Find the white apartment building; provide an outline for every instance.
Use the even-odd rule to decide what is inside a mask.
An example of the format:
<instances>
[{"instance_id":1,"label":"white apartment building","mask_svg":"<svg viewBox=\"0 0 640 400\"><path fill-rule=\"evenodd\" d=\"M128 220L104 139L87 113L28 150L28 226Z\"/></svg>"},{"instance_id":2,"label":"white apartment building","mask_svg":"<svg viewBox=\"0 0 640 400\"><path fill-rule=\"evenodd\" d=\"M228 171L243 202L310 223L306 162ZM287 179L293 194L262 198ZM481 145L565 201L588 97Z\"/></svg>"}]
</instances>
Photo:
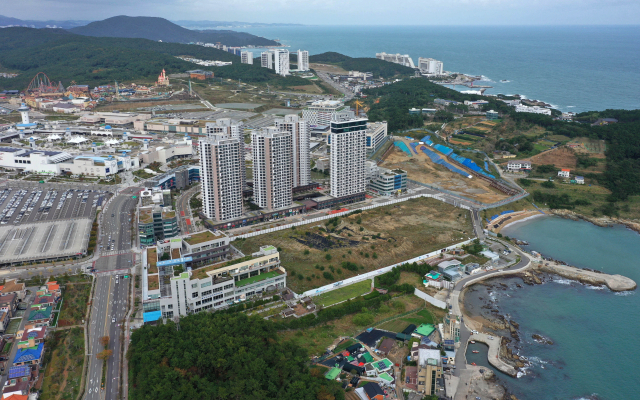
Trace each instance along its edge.
<instances>
[{"instance_id":1,"label":"white apartment building","mask_svg":"<svg viewBox=\"0 0 640 400\"><path fill-rule=\"evenodd\" d=\"M436 60L432 58L424 58L420 57L418 60L418 67L421 72L425 74L436 75L443 75L444 73L443 62Z\"/></svg>"},{"instance_id":2,"label":"white apartment building","mask_svg":"<svg viewBox=\"0 0 640 400\"><path fill-rule=\"evenodd\" d=\"M331 197L342 197L365 192L366 188L365 173L366 149L366 138L367 118L356 118L353 111L344 111L333 115L329 137L329 141L331 145L330 162Z\"/></svg>"},{"instance_id":3,"label":"white apartment building","mask_svg":"<svg viewBox=\"0 0 640 400\"><path fill-rule=\"evenodd\" d=\"M241 54L241 63L244 64L253 64L253 53L248 51L242 51Z\"/></svg>"},{"instance_id":4,"label":"white apartment building","mask_svg":"<svg viewBox=\"0 0 640 400\"><path fill-rule=\"evenodd\" d=\"M507 170L510 171L530 171L532 168L532 164L530 161L514 160L510 160L507 164Z\"/></svg>"},{"instance_id":5,"label":"white apartment building","mask_svg":"<svg viewBox=\"0 0 640 400\"><path fill-rule=\"evenodd\" d=\"M386 121L379 122L367 123L366 136L366 149L368 154L373 154L384 144L387 139L388 129L388 125Z\"/></svg>"},{"instance_id":6,"label":"white apartment building","mask_svg":"<svg viewBox=\"0 0 640 400\"><path fill-rule=\"evenodd\" d=\"M382 60L399 64L412 68L416 68L415 67L414 63L411 57L407 54L403 55L399 54L388 54L383 52L381 53L376 53L376 58Z\"/></svg>"},{"instance_id":7,"label":"white apartment building","mask_svg":"<svg viewBox=\"0 0 640 400\"><path fill-rule=\"evenodd\" d=\"M309 71L309 52L305 50L298 50L297 53L297 61L298 71Z\"/></svg>"},{"instance_id":8,"label":"white apartment building","mask_svg":"<svg viewBox=\"0 0 640 400\"><path fill-rule=\"evenodd\" d=\"M261 67L266 68L272 69L273 67L273 53L270 51L266 51L261 53Z\"/></svg>"},{"instance_id":9,"label":"white apartment building","mask_svg":"<svg viewBox=\"0 0 640 400\"><path fill-rule=\"evenodd\" d=\"M277 127L268 127L252 131L253 171L253 181L254 203L260 207L270 210L275 210L292 206L293 173L293 159L292 133L286 131L282 132Z\"/></svg>"},{"instance_id":10,"label":"white apartment building","mask_svg":"<svg viewBox=\"0 0 640 400\"><path fill-rule=\"evenodd\" d=\"M229 118L221 118L213 122L206 122L206 130L207 136L217 135L221 135L234 138L238 138L243 139L243 126L242 122L236 121Z\"/></svg>"},{"instance_id":11,"label":"white apartment building","mask_svg":"<svg viewBox=\"0 0 640 400\"><path fill-rule=\"evenodd\" d=\"M518 112L522 112L533 113L538 114L551 115L551 111L550 109L537 106L528 106L519 104L515 106L515 111Z\"/></svg>"},{"instance_id":12,"label":"white apartment building","mask_svg":"<svg viewBox=\"0 0 640 400\"><path fill-rule=\"evenodd\" d=\"M244 178L245 174L243 171L245 167L244 154L244 144L243 140L220 135L213 135L199 141L200 147L200 165L201 189L203 196L203 212L209 218L221 221L238 218L242 215Z\"/></svg>"},{"instance_id":13,"label":"white apartment building","mask_svg":"<svg viewBox=\"0 0 640 400\"><path fill-rule=\"evenodd\" d=\"M345 109L346 108L342 102L331 100L321 100L312 103L312 104L304 109L302 113L304 119L308 122L310 126L329 126L334 114Z\"/></svg>"},{"instance_id":14,"label":"white apartment building","mask_svg":"<svg viewBox=\"0 0 640 400\"><path fill-rule=\"evenodd\" d=\"M282 132L289 132L292 136L292 141L293 187L305 186L311 183L310 170L310 132L307 121L295 114L287 115L284 118L275 120L275 126Z\"/></svg>"},{"instance_id":15,"label":"white apartment building","mask_svg":"<svg viewBox=\"0 0 640 400\"><path fill-rule=\"evenodd\" d=\"M274 52L274 67L275 73L284 76L290 75L289 51L285 49L275 49Z\"/></svg>"}]
</instances>

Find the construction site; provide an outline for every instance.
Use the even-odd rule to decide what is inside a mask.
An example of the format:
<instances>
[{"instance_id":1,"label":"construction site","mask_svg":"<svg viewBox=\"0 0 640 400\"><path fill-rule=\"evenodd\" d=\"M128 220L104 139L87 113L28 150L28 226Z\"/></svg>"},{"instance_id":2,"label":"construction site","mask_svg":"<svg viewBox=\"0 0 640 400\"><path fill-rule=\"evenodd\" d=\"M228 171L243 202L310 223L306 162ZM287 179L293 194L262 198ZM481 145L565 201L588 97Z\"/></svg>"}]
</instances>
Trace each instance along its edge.
<instances>
[{"instance_id":1,"label":"construction site","mask_svg":"<svg viewBox=\"0 0 640 400\"><path fill-rule=\"evenodd\" d=\"M405 138L396 138L394 145L385 155L380 166L389 169L399 168L405 170L409 179L453 192L460 195L485 203L493 203L518 193L518 189L505 185L499 181L485 169L484 171L472 161L456 155L453 151L445 146L430 144L423 140L419 142ZM439 152L437 145L441 148L445 153ZM474 168L468 167L465 163L469 165Z\"/></svg>"}]
</instances>

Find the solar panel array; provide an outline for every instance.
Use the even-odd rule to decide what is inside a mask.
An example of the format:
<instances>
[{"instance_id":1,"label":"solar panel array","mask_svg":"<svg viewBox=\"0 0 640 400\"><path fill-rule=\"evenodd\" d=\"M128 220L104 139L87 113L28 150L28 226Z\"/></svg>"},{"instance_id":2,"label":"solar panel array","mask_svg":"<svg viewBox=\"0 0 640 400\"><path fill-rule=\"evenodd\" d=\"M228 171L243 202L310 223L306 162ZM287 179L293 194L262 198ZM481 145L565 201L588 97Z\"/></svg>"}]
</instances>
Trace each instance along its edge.
<instances>
[{"instance_id":1,"label":"solar panel array","mask_svg":"<svg viewBox=\"0 0 640 400\"><path fill-rule=\"evenodd\" d=\"M19 367L14 367L10 368L9 373L8 379L14 379L30 375L30 367L26 366L17 366Z\"/></svg>"}]
</instances>

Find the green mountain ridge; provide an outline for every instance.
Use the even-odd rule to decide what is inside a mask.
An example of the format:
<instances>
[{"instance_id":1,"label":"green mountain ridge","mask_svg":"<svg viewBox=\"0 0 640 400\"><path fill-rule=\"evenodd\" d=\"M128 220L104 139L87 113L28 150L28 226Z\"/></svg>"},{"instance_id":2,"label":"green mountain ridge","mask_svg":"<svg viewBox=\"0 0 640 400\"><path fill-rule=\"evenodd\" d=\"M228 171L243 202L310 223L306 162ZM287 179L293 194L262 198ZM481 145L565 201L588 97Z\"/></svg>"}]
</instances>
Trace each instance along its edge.
<instances>
[{"instance_id":1,"label":"green mountain ridge","mask_svg":"<svg viewBox=\"0 0 640 400\"><path fill-rule=\"evenodd\" d=\"M389 78L398 75L408 76L414 74L415 70L409 67L374 58L355 58L334 52L325 52L325 53L314 55L309 58L310 63L327 63L337 65L348 71L354 70L362 72L371 72L376 78L380 76L384 78Z\"/></svg>"},{"instance_id":2,"label":"green mountain ridge","mask_svg":"<svg viewBox=\"0 0 640 400\"><path fill-rule=\"evenodd\" d=\"M178 43L192 43L196 42L215 43L219 42L228 46L268 46L279 45L275 41L263 38L247 33L228 30L208 30L204 32L187 29L162 18L154 17L139 17L117 16L100 21L91 22L87 25L68 29L73 33L86 36L101 37L140 38L158 41Z\"/></svg>"},{"instance_id":3,"label":"green mountain ridge","mask_svg":"<svg viewBox=\"0 0 640 400\"><path fill-rule=\"evenodd\" d=\"M225 51L197 45L159 42L146 39L116 38L100 38L77 35L61 29L39 29L15 27L0 29L0 69L21 73L17 78L0 78L0 89L13 89L24 90L35 75L39 72L45 72L52 81L61 81L66 87L73 80L79 84L100 85L116 81L123 82L137 81L154 82L163 68L169 73L179 73L193 69L204 69L213 71L217 78L241 79L246 82L272 82L277 83L297 81L302 78L281 78L271 70L255 65L240 64L240 57ZM188 56L207 60L232 61L233 65L222 67L204 67L178 59L176 56Z\"/></svg>"}]
</instances>

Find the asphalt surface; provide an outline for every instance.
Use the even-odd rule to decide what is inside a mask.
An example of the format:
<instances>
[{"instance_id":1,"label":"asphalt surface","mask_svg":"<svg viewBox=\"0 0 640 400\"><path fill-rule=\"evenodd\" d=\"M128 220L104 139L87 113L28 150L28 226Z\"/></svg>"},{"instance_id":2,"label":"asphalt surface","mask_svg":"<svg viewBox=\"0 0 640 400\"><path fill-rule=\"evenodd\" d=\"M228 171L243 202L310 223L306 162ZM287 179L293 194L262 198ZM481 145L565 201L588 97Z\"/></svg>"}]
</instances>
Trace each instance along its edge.
<instances>
[{"instance_id":1,"label":"asphalt surface","mask_svg":"<svg viewBox=\"0 0 640 400\"><path fill-rule=\"evenodd\" d=\"M89 362L87 373L85 399L92 400L115 399L119 398L121 373L122 341L124 322L128 307L131 279L124 278L130 271L135 262L135 254L131 249L136 244L131 242L133 229L133 217L137 201L131 197L137 194L141 188L129 188L124 190L110 202L101 215L101 231L99 241L101 256L94 264L96 279L89 328ZM97 359L96 355L104 349L99 340L105 336L109 337L109 349L114 351L107 363L104 389L101 389L103 361Z\"/></svg>"},{"instance_id":2,"label":"asphalt surface","mask_svg":"<svg viewBox=\"0 0 640 400\"><path fill-rule=\"evenodd\" d=\"M196 193L200 191L200 185L196 185L196 186L184 192L176 201L176 211L178 218L181 234L188 234L194 232L193 217L191 212L191 208L189 203L192 196ZM191 224L189 225L186 223L186 219L190 219ZM182 213L183 213L184 211L184 217Z\"/></svg>"}]
</instances>

